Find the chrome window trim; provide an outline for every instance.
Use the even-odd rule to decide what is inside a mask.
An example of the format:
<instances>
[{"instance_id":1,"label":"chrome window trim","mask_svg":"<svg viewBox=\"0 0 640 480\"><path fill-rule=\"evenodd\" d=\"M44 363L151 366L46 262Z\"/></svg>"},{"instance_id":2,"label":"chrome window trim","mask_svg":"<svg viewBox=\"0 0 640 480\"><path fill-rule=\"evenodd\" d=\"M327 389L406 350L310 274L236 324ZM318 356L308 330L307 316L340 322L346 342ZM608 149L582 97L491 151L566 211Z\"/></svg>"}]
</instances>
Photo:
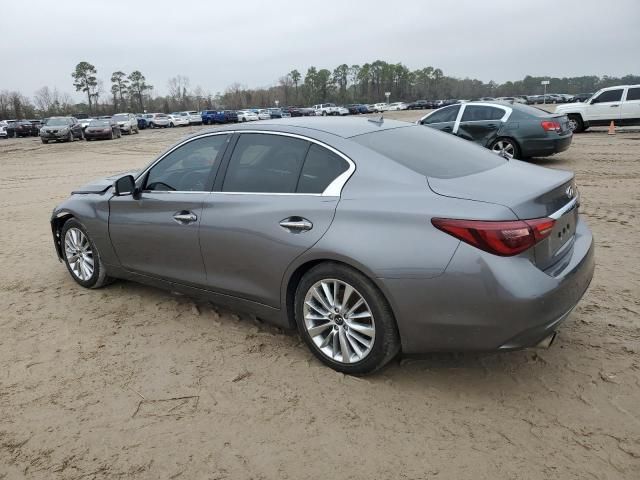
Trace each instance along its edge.
<instances>
[{"instance_id":1,"label":"chrome window trim","mask_svg":"<svg viewBox=\"0 0 640 480\"><path fill-rule=\"evenodd\" d=\"M294 192L290 193L258 192L228 192L222 191L213 193L256 195L300 195L311 196L338 197L341 195L342 189L355 170L355 163L347 156L333 147L323 142L303 135L285 132L281 132L269 130L238 130L237 133L252 133L276 135L296 138L316 144L328 150L344 159L349 165L348 169L337 177L327 186L321 194L301 193Z\"/></svg>"},{"instance_id":2,"label":"chrome window trim","mask_svg":"<svg viewBox=\"0 0 640 480\"><path fill-rule=\"evenodd\" d=\"M194 137L190 137L181 142L163 154L153 162L136 177L135 178L135 184L146 175L148 171L174 151L186 144L197 139L211 136L222 135L230 135L236 132L234 131L222 131L220 132L211 132ZM149 190L141 190L141 193L188 193L186 194L195 193L210 193L210 191L171 191Z\"/></svg>"},{"instance_id":3,"label":"chrome window trim","mask_svg":"<svg viewBox=\"0 0 640 480\"><path fill-rule=\"evenodd\" d=\"M510 107L498 104L489 103L483 102L469 102L463 104L455 123L453 130L453 134L457 134L461 122L462 123L468 123L481 122L492 121L504 123L508 121L513 111L514 110ZM467 106L479 106L490 107L500 109L505 112L503 116L499 119L492 120L488 120L462 121L462 117Z\"/></svg>"},{"instance_id":4,"label":"chrome window trim","mask_svg":"<svg viewBox=\"0 0 640 480\"><path fill-rule=\"evenodd\" d=\"M163 154L138 175L135 179L136 182L145 176L149 170L171 153L189 142L205 137L220 135L231 135L235 133L252 133L276 135L291 137L314 143L328 150L344 159L349 165L348 169L333 180L321 194L303 193L247 192L199 191L155 191L143 190L142 193L160 193L164 194L169 193L218 193L236 195L275 195L284 196L300 195L309 196L340 197L342 189L348 180L355 171L356 167L354 162L347 156L333 147L321 141L299 134L269 130L227 130L219 132L211 132L186 139L175 146Z\"/></svg>"}]
</instances>

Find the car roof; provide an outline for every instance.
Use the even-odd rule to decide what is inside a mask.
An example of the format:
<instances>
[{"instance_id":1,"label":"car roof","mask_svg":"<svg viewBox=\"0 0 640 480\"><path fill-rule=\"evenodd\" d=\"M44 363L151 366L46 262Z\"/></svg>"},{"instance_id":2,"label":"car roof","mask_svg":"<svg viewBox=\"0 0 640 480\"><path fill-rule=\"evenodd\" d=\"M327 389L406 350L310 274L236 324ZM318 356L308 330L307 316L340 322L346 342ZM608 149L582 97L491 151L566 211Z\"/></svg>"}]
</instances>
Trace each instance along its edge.
<instances>
[{"instance_id":1,"label":"car roof","mask_svg":"<svg viewBox=\"0 0 640 480\"><path fill-rule=\"evenodd\" d=\"M402 121L384 119L380 122L360 118L338 117L287 117L287 118L267 120L262 121L257 124L235 124L201 131L185 138L191 138L206 134L229 131L241 131L245 130L256 131L262 130L267 131L279 131L285 133L294 133L306 135L313 138L315 132L333 135L344 138L348 138L384 130L415 126L413 123Z\"/></svg>"}]
</instances>

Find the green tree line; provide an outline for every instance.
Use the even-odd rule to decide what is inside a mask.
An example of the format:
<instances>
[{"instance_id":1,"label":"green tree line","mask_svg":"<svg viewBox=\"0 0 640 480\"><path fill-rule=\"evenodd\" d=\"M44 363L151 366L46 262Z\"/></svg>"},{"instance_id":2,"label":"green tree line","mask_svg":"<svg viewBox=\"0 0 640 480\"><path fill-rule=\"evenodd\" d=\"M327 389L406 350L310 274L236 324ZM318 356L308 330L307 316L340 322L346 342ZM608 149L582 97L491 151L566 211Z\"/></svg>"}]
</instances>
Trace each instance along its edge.
<instances>
[{"instance_id":1,"label":"green tree line","mask_svg":"<svg viewBox=\"0 0 640 480\"><path fill-rule=\"evenodd\" d=\"M192 88L188 76L178 75L167 80L167 95L154 95L153 86L149 84L141 71L137 70L127 73L117 69L109 75L109 87L105 87L94 65L86 61L79 62L71 75L73 87L86 98L85 102L75 103L69 94L44 86L30 98L17 91L0 90L0 119L45 117L55 115L85 113L93 115L105 115L120 112L195 110L218 108L239 108L273 106L277 100L280 105L308 105L327 102L344 103L372 103L385 101L385 92L390 92L390 101L410 101L418 99L471 99L487 96L533 95L542 93L541 80L551 81L546 92L572 94L592 92L612 85L640 83L640 75L613 76L545 77L528 75L523 79L499 84L493 81L486 82L476 79L447 76L441 69L430 66L413 70L401 63L392 63L378 60L361 65L341 64L332 69L309 67L304 74L296 68L283 75L271 87L251 88L235 82L223 91L213 94L199 86Z\"/></svg>"}]
</instances>

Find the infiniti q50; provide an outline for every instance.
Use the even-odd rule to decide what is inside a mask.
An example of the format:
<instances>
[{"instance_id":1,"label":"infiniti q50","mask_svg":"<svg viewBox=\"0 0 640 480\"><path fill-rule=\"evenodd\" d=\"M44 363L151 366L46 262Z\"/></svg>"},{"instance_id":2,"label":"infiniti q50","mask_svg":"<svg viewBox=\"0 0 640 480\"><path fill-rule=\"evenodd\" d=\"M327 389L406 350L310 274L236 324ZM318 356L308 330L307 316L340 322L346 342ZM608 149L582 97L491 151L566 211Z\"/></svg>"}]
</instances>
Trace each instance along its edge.
<instances>
[{"instance_id":1,"label":"infiniti q50","mask_svg":"<svg viewBox=\"0 0 640 480\"><path fill-rule=\"evenodd\" d=\"M56 252L78 285L95 289L121 277L200 297L250 313L284 327L296 328L313 353L324 363L344 373L363 374L380 368L397 354L462 350L513 350L550 342L588 287L594 271L593 236L579 214L579 197L573 174L506 159L476 145L432 129L399 121L337 118L290 118L200 132L177 143L140 171L98 180L79 189L53 211L51 223Z\"/></svg>"}]
</instances>

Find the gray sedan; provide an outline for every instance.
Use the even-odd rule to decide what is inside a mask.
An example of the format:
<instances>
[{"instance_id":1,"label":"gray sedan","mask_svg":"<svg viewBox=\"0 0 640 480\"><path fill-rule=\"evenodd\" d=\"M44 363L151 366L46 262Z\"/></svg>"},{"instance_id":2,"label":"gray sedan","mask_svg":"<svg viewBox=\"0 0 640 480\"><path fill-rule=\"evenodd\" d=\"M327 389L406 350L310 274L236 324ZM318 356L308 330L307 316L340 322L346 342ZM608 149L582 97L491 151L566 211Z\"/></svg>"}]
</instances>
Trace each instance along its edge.
<instances>
[{"instance_id":1,"label":"gray sedan","mask_svg":"<svg viewBox=\"0 0 640 480\"><path fill-rule=\"evenodd\" d=\"M573 174L506 159L476 145L438 131L398 121L342 118L298 118L266 121L258 125L226 127L198 133L171 147L139 172L97 180L77 190L53 211L51 222L56 253L77 283L88 288L100 288L116 278L136 280L249 312L282 327L296 328L313 353L324 363L344 373L363 374L378 369L397 355L446 350L510 350L550 344L560 323L568 316L588 287L594 271L593 236L578 213L579 199Z\"/></svg>"}]
</instances>

